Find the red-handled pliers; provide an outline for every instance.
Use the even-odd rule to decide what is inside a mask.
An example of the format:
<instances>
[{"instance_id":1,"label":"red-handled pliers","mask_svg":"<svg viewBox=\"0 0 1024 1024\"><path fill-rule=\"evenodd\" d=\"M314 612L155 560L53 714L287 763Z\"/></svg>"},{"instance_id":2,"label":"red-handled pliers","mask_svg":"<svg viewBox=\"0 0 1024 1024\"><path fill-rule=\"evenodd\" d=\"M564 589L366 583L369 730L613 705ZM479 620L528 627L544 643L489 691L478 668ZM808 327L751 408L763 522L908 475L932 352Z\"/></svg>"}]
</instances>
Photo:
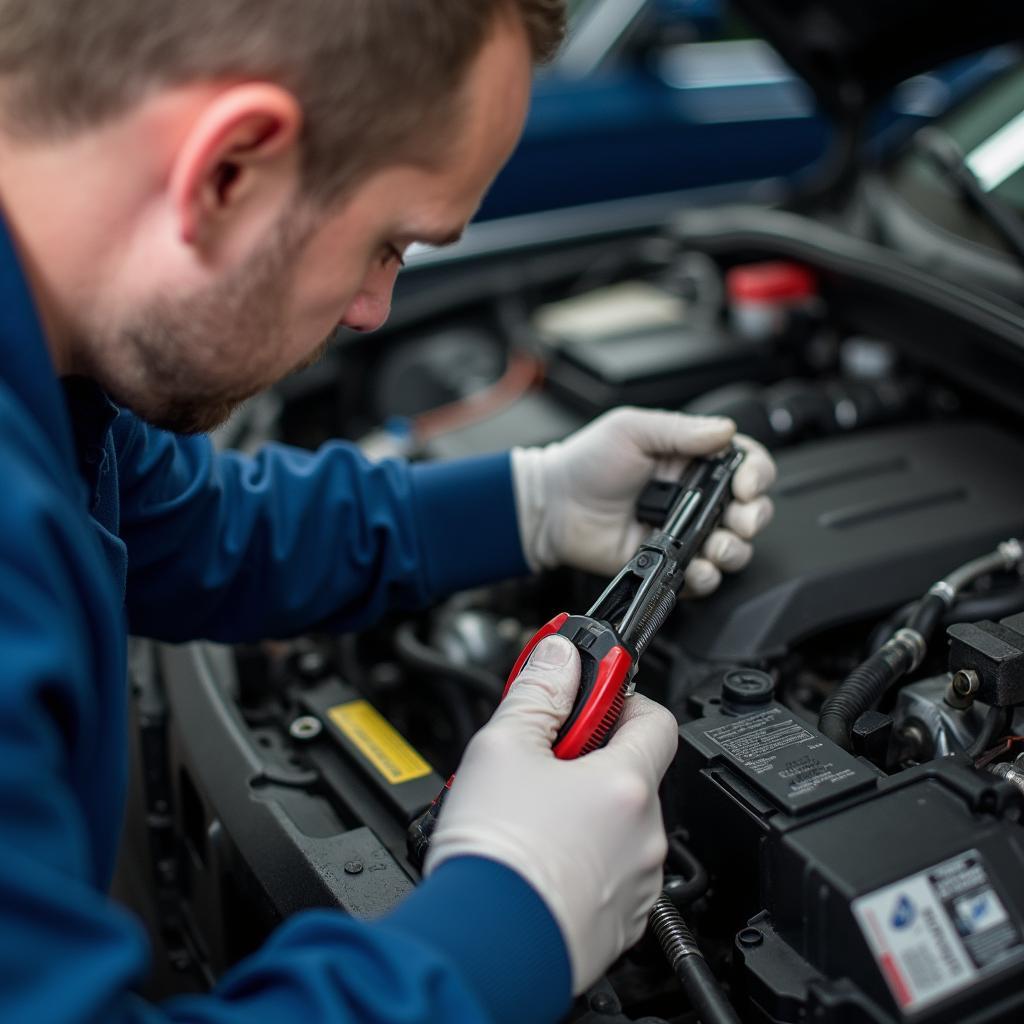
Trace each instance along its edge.
<instances>
[{"instance_id":1,"label":"red-handled pliers","mask_svg":"<svg viewBox=\"0 0 1024 1024\"><path fill-rule=\"evenodd\" d=\"M575 759L603 745L620 716L627 698L633 691L638 661L672 611L684 583L686 569L720 519L731 496L731 481L745 454L735 446L719 457L694 461L684 475L663 526L642 543L631 560L621 569L585 616L560 613L543 626L524 647L510 673L503 695L503 700L540 641L555 634L568 638L579 651L581 662L580 686L572 710L557 735L552 750L561 759ZM421 865L453 775L427 811L413 822L409 830L409 852L414 862Z\"/></svg>"}]
</instances>

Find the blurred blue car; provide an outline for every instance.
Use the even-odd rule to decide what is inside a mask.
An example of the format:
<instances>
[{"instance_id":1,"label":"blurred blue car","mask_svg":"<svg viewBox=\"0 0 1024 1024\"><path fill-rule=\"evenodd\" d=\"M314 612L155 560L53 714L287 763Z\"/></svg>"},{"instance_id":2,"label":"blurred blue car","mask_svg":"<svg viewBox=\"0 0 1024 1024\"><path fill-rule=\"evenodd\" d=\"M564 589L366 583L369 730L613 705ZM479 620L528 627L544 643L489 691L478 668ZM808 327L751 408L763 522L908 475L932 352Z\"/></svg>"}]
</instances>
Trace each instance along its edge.
<instances>
[{"instance_id":1,"label":"blurred blue car","mask_svg":"<svg viewBox=\"0 0 1024 1024\"><path fill-rule=\"evenodd\" d=\"M672 193L715 185L790 177L816 164L828 150L832 135L831 122L817 112L811 92L764 40L754 38L721 0L574 0L570 38L553 67L538 76L532 109L521 144L487 196L476 220L487 220L634 196ZM1010 64L1014 52L1009 47L962 59L931 73L908 80L895 91L870 128L875 147L884 149L944 111Z\"/></svg>"}]
</instances>

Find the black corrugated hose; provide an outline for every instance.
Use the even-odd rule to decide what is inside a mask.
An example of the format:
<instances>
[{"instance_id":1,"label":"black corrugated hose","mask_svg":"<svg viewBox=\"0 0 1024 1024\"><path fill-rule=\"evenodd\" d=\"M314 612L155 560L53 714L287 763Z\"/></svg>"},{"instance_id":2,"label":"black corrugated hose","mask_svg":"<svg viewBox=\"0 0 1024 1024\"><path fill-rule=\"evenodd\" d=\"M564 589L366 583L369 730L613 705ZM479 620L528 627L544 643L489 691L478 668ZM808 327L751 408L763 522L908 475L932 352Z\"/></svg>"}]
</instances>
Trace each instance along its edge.
<instances>
[{"instance_id":1,"label":"black corrugated hose","mask_svg":"<svg viewBox=\"0 0 1024 1024\"><path fill-rule=\"evenodd\" d=\"M818 728L826 736L843 749L850 750L852 745L851 736L853 727L860 715L874 707L893 684L919 664L925 650L925 642L921 634L902 629L858 667L852 671L823 704L819 715Z\"/></svg>"},{"instance_id":2,"label":"black corrugated hose","mask_svg":"<svg viewBox=\"0 0 1024 1024\"><path fill-rule=\"evenodd\" d=\"M726 997L697 944L693 934L668 896L662 893L655 902L650 914L650 926L672 968L684 990L701 1024L740 1024L740 1019Z\"/></svg>"},{"instance_id":3,"label":"black corrugated hose","mask_svg":"<svg viewBox=\"0 0 1024 1024\"><path fill-rule=\"evenodd\" d=\"M996 550L963 565L935 584L915 606L905 628L899 630L878 650L852 672L822 705L818 725L820 731L843 749L850 750L852 729L860 715L876 706L889 689L904 676L918 667L924 659L930 640L961 591L976 579L997 572L1018 568L1024 558L1024 547L1015 539L1000 544Z\"/></svg>"}]
</instances>

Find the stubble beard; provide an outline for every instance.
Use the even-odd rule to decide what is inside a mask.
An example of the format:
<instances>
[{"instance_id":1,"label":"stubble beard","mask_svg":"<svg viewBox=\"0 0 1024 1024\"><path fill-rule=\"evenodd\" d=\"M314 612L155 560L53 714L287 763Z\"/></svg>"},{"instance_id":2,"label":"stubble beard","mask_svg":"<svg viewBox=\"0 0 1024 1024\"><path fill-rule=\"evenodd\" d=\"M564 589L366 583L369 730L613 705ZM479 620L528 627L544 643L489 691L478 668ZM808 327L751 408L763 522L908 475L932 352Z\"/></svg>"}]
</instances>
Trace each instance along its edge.
<instances>
[{"instance_id":1,"label":"stubble beard","mask_svg":"<svg viewBox=\"0 0 1024 1024\"><path fill-rule=\"evenodd\" d=\"M115 330L100 350L115 356L116 366L109 356L95 374L112 398L154 426L184 434L206 433L224 423L240 404L287 374L279 371L273 353L288 342L284 335L285 308L294 277L294 266L312 226L290 219L279 224L268 243L226 281L183 299L159 299ZM317 360L324 352L326 341L314 353L286 372L292 372Z\"/></svg>"}]
</instances>

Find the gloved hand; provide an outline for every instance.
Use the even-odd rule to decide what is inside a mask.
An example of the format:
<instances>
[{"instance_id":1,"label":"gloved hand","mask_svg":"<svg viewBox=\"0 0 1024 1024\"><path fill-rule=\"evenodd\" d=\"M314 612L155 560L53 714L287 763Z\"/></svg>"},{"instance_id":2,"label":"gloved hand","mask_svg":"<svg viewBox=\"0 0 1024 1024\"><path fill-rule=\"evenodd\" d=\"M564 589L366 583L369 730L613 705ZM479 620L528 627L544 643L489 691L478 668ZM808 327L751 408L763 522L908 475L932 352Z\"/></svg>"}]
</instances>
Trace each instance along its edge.
<instances>
[{"instance_id":1,"label":"gloved hand","mask_svg":"<svg viewBox=\"0 0 1024 1024\"><path fill-rule=\"evenodd\" d=\"M542 640L489 723L469 743L435 830L424 868L427 875L453 856L474 855L504 863L528 881L550 909L567 944L575 995L591 985L618 955L641 938L649 910L662 886L662 868L667 845L656 791L677 747L677 724L670 712L639 694L629 698L620 721L607 746L570 762L556 759L550 746L570 710L578 687L580 663L576 649L563 637Z\"/></svg>"},{"instance_id":2,"label":"gloved hand","mask_svg":"<svg viewBox=\"0 0 1024 1024\"><path fill-rule=\"evenodd\" d=\"M709 536L701 557L693 559L686 575L687 592L694 595L708 594L720 584L722 571L733 572L743 568L753 555L749 541L771 520L773 507L764 493L775 480L775 465L765 449L754 440L736 435L732 420L622 407L604 415L565 440L539 448L512 450L513 478L521 541L527 561L534 571L564 565L604 575L614 574L633 554L649 530L634 518L635 503L642 489L652 477L676 480L691 457L714 454L732 441L748 449L748 456L734 477L733 488L736 500L727 507L721 527Z\"/></svg>"}]
</instances>

